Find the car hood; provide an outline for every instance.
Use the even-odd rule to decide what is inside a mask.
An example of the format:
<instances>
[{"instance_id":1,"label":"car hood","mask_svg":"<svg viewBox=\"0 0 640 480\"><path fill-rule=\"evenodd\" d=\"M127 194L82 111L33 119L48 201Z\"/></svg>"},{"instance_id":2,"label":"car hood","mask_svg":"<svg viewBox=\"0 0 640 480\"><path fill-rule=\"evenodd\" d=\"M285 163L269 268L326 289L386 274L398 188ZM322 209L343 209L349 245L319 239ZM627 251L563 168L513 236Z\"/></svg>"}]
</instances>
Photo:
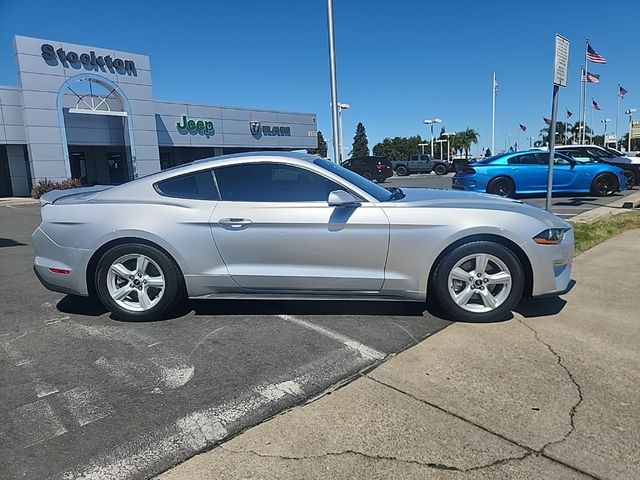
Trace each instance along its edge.
<instances>
[{"instance_id":1,"label":"car hood","mask_svg":"<svg viewBox=\"0 0 640 480\"><path fill-rule=\"evenodd\" d=\"M404 207L439 208L448 208L457 209L507 211L526 215L538 219L550 227L569 228L569 224L555 215L532 205L527 204L522 201L490 194L473 192L432 189L426 188L403 188L404 198L389 202L389 206Z\"/></svg>"}]
</instances>

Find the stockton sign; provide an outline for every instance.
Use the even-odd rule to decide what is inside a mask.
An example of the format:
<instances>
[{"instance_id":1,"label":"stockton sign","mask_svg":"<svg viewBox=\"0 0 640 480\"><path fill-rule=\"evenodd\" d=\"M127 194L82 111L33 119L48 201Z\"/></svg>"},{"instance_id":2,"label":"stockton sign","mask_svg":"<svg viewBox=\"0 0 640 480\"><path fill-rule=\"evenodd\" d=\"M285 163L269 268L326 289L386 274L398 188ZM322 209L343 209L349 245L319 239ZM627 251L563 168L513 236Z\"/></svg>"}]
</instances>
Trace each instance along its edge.
<instances>
[{"instance_id":1,"label":"stockton sign","mask_svg":"<svg viewBox=\"0 0 640 480\"><path fill-rule=\"evenodd\" d=\"M202 133L208 136L214 134L214 125L212 121L206 120L198 120L190 119L185 115L182 116L182 121L177 123L177 129L183 132L187 132Z\"/></svg>"},{"instance_id":2,"label":"stockton sign","mask_svg":"<svg viewBox=\"0 0 640 480\"><path fill-rule=\"evenodd\" d=\"M82 64L86 66L91 66L106 67L111 71L115 70L121 72L128 72L135 73L135 65L133 61L129 60L125 60L118 58L113 58L109 55L103 56L97 56L94 50L87 53L77 53L73 51L66 52L63 48L55 49L51 44L43 44L41 47L41 55L47 61L55 62L58 58L65 67L68 64Z\"/></svg>"}]
</instances>

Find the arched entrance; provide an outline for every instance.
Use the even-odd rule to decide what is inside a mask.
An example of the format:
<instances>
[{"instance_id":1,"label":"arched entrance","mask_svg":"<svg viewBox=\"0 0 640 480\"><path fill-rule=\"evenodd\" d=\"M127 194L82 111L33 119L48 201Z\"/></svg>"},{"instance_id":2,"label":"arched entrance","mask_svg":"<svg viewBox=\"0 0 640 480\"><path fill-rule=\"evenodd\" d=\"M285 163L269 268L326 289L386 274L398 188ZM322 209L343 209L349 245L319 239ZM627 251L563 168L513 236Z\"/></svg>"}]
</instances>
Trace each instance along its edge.
<instances>
[{"instance_id":1,"label":"arched entrance","mask_svg":"<svg viewBox=\"0 0 640 480\"><path fill-rule=\"evenodd\" d=\"M118 184L137 178L135 146L132 130L130 105L122 90L113 82L101 76L92 74L81 74L67 79L58 92L57 105L66 163L67 176L79 179L84 185L107 184Z\"/></svg>"}]
</instances>

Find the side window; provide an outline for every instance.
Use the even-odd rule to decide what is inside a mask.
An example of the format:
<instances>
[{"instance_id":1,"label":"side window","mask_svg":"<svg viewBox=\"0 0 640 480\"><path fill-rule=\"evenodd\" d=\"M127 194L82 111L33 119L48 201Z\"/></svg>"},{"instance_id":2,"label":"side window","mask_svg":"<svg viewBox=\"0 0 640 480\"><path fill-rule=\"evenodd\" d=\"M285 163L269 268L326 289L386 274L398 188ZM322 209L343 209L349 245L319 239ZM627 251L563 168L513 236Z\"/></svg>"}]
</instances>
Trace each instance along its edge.
<instances>
[{"instance_id":1,"label":"side window","mask_svg":"<svg viewBox=\"0 0 640 480\"><path fill-rule=\"evenodd\" d=\"M287 165L266 163L262 164L247 164L216 168L215 175L222 200L227 201L266 202L295 202L318 201L326 202L331 191L344 189L345 188L328 179L308 170Z\"/></svg>"},{"instance_id":2,"label":"side window","mask_svg":"<svg viewBox=\"0 0 640 480\"><path fill-rule=\"evenodd\" d=\"M410 157L410 161L414 161L418 160L418 155L411 155Z\"/></svg>"},{"instance_id":3,"label":"side window","mask_svg":"<svg viewBox=\"0 0 640 480\"><path fill-rule=\"evenodd\" d=\"M159 182L155 184L155 188L161 195L180 198L206 200L219 200L218 192L215 186L211 170L205 170L168 179Z\"/></svg>"},{"instance_id":4,"label":"side window","mask_svg":"<svg viewBox=\"0 0 640 480\"><path fill-rule=\"evenodd\" d=\"M581 161L589 161L593 160L597 158L592 155L590 155L586 149L569 149L571 150L566 150L568 151L563 150L563 153L569 154L570 156L576 160Z\"/></svg>"},{"instance_id":5,"label":"side window","mask_svg":"<svg viewBox=\"0 0 640 480\"><path fill-rule=\"evenodd\" d=\"M556 154L554 157L554 165L558 166L559 165L570 165L571 163L566 157Z\"/></svg>"},{"instance_id":6,"label":"side window","mask_svg":"<svg viewBox=\"0 0 640 480\"><path fill-rule=\"evenodd\" d=\"M525 154L509 158L508 163L511 165L535 165L541 163L539 160L537 155L533 154Z\"/></svg>"}]
</instances>

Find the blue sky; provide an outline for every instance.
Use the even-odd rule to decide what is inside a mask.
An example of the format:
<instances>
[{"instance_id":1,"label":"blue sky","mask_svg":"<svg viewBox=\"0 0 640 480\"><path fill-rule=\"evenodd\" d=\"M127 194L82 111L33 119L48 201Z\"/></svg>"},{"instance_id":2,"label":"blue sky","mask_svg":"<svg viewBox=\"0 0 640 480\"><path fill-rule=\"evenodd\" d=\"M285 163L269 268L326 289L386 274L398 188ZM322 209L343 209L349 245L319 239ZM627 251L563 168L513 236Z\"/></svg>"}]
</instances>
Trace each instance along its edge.
<instances>
[{"instance_id":1,"label":"blue sky","mask_svg":"<svg viewBox=\"0 0 640 480\"><path fill-rule=\"evenodd\" d=\"M495 70L500 87L497 102L496 146L503 149L509 134L523 146L544 127L542 116L550 117L554 35L558 31L571 40L569 86L560 92L559 116L562 120L567 107L578 117L579 69L584 57L584 39L589 36L592 46L609 61L607 65L591 65L590 70L601 75L601 84L590 86L590 93L604 110L594 114L596 133L602 133L601 118L615 118L618 81L629 91L620 108L640 107L640 63L638 59L640 4L639 0L585 1L471 1L444 2L422 1L334 0L339 98L352 106L343 116L345 147L350 146L357 121L364 122L371 146L386 136L429 134L422 122L425 118L441 117L448 132L474 127L481 135L477 149L491 145L491 74ZM60 2L0 0L0 85L16 85L11 36L19 34L150 54L155 98L317 113L319 127L328 139L331 135L331 124L325 0L168 2L164 0L91 2L73 0ZM620 132L625 133L626 117L620 116ZM518 131L519 122L529 127L526 133Z\"/></svg>"}]
</instances>

